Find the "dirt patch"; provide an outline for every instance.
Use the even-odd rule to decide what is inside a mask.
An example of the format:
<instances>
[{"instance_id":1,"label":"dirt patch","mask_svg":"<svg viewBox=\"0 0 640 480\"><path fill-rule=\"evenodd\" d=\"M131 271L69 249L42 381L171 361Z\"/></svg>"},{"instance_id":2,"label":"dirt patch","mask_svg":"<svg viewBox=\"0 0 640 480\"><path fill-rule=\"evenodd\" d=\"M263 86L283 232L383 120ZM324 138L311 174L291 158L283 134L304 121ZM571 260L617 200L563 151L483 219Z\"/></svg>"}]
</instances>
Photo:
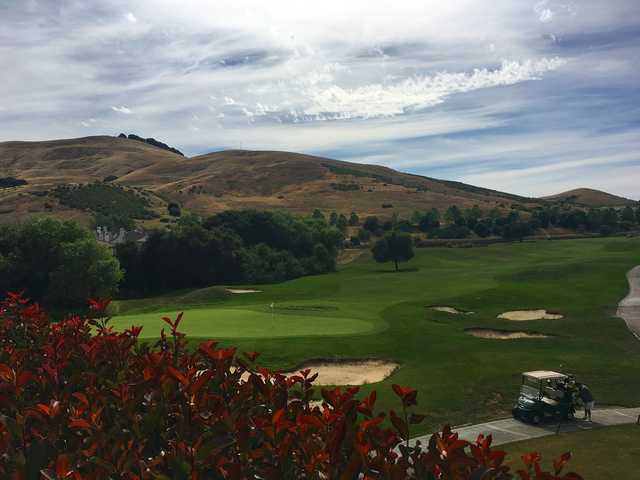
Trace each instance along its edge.
<instances>
[{"instance_id":1,"label":"dirt patch","mask_svg":"<svg viewBox=\"0 0 640 480\"><path fill-rule=\"evenodd\" d=\"M354 261L364 254L363 253L367 252L369 250L361 249L343 249L339 255L338 254L337 263L339 265L346 265Z\"/></svg>"},{"instance_id":2,"label":"dirt patch","mask_svg":"<svg viewBox=\"0 0 640 480\"><path fill-rule=\"evenodd\" d=\"M241 294L258 293L262 292L261 290L245 289L226 289L227 292L234 294Z\"/></svg>"},{"instance_id":3,"label":"dirt patch","mask_svg":"<svg viewBox=\"0 0 640 480\"><path fill-rule=\"evenodd\" d=\"M501 330L482 328L472 328L464 330L466 333L475 337L487 339L506 340L529 338L549 338L549 335L536 332L516 331Z\"/></svg>"},{"instance_id":4,"label":"dirt patch","mask_svg":"<svg viewBox=\"0 0 640 480\"><path fill-rule=\"evenodd\" d=\"M546 320L553 320L565 318L562 314L550 312L544 309L538 309L536 310L518 310L505 312L497 316L499 319L503 319L513 321L517 321Z\"/></svg>"},{"instance_id":5,"label":"dirt patch","mask_svg":"<svg viewBox=\"0 0 640 480\"><path fill-rule=\"evenodd\" d=\"M294 372L287 372L287 375L296 374L302 369L310 369L312 374L318 372L318 377L314 382L315 385L360 385L380 382L387 378L399 367L398 363L382 360L356 360L354 361L326 361L310 362L305 364Z\"/></svg>"},{"instance_id":6,"label":"dirt patch","mask_svg":"<svg viewBox=\"0 0 640 480\"><path fill-rule=\"evenodd\" d=\"M474 313L475 312L460 310L451 306L430 306L427 308L441 312L443 312L458 315L469 315Z\"/></svg>"}]
</instances>

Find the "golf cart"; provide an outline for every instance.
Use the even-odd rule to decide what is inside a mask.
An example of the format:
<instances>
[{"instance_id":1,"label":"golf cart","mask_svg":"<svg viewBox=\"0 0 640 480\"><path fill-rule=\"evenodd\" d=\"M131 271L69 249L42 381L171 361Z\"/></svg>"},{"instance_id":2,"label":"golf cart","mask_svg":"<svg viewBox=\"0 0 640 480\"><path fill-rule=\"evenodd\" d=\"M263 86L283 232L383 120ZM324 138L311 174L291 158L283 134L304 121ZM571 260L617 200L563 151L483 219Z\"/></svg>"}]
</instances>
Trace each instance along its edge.
<instances>
[{"instance_id":1,"label":"golf cart","mask_svg":"<svg viewBox=\"0 0 640 480\"><path fill-rule=\"evenodd\" d=\"M522 383L518 398L513 407L512 412L514 418L535 424L538 424L548 419L563 420L572 420L574 413L573 398L572 393L567 391L566 384L569 377L561 373L550 371L532 371L522 373Z\"/></svg>"}]
</instances>

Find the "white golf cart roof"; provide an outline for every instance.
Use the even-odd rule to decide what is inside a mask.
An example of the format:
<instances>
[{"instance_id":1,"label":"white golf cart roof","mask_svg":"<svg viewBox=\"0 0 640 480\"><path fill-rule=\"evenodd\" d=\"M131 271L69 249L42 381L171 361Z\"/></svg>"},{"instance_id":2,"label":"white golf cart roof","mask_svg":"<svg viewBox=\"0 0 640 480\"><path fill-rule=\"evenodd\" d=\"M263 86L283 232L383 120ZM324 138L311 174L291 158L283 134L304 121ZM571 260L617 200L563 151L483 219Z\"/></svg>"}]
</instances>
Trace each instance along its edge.
<instances>
[{"instance_id":1,"label":"white golf cart roof","mask_svg":"<svg viewBox=\"0 0 640 480\"><path fill-rule=\"evenodd\" d=\"M567 378L567 375L552 371L538 370L536 371L524 372L523 375L524 376L532 378L536 380L562 379Z\"/></svg>"}]
</instances>

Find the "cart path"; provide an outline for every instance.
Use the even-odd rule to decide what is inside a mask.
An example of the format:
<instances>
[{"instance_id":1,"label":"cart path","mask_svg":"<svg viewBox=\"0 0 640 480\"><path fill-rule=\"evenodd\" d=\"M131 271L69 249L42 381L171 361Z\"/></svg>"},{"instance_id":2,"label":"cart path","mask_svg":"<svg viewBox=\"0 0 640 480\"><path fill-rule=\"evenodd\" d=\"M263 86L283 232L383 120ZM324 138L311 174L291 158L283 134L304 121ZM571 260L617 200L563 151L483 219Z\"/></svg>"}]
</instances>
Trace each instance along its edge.
<instances>
[{"instance_id":1,"label":"cart path","mask_svg":"<svg viewBox=\"0 0 640 480\"><path fill-rule=\"evenodd\" d=\"M512 418L508 418L475 425L457 427L453 430L458 433L459 438L469 441L475 441L479 434L492 435L494 446L556 434L558 423L547 423L535 426ZM636 423L640 414L640 407L634 408L610 408L594 409L592 413L593 422L587 422L580 419L567 423L562 423L560 433L576 432L609 426ZM412 445L419 441L426 446L431 435L425 435L411 440ZM579 409L575 414L580 418L583 410Z\"/></svg>"},{"instance_id":2,"label":"cart path","mask_svg":"<svg viewBox=\"0 0 640 480\"><path fill-rule=\"evenodd\" d=\"M617 316L624 319L630 331L640 340L640 266L636 266L627 273L627 277L629 285L629 294L618 304Z\"/></svg>"}]
</instances>

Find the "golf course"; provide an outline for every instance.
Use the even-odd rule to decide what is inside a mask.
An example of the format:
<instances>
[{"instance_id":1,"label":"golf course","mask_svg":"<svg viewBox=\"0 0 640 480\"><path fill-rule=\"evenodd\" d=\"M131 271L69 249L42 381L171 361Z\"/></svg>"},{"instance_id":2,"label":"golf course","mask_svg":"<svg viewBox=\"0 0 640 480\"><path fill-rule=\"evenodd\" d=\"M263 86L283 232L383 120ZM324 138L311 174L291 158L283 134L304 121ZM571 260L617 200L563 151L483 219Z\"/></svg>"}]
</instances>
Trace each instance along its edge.
<instances>
[{"instance_id":1,"label":"golf course","mask_svg":"<svg viewBox=\"0 0 640 480\"><path fill-rule=\"evenodd\" d=\"M386 360L398 365L384 381L362 386L362 391L377 390L380 409L398 407L390 384L395 383L418 388L418 411L427 415L427 421L411 434L424 433L446 422L456 425L475 423L508 415L518 390L521 372L542 369L571 373L591 387L598 405L637 406L640 402L640 343L628 330L623 320L615 317L617 304L628 292L626 272L640 262L640 241L636 238L603 238L577 240L522 242L470 248L433 248L416 250L416 256L396 273L392 265L375 263L367 251L333 273L306 277L278 284L241 287L260 291L233 295L222 286L152 298L118 301L111 325L120 330L136 324L143 326L141 337L150 340L158 337L161 328L167 328L161 317L185 312L180 328L193 346L206 339L215 339L245 351L260 351L259 364L288 371L315 360L329 361ZM497 317L512 310L545 310L551 313L543 319L515 321ZM478 330L503 333L486 339L469 334ZM434 306L455 308L460 312L436 310Z\"/></svg>"}]
</instances>

